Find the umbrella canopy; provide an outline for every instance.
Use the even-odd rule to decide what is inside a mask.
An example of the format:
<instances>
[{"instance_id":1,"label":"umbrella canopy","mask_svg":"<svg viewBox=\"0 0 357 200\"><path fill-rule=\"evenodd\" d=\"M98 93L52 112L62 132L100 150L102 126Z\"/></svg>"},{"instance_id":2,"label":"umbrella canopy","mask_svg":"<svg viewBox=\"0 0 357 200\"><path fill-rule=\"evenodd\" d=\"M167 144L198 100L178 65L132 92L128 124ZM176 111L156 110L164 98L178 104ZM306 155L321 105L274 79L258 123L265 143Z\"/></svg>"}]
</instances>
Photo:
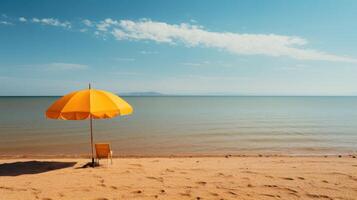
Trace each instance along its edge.
<instances>
[{"instance_id":1,"label":"umbrella canopy","mask_svg":"<svg viewBox=\"0 0 357 200\"><path fill-rule=\"evenodd\" d=\"M46 113L46 117L51 119L74 120L82 120L90 118L97 119L101 119L112 118L119 115L126 115L131 114L133 110L131 106L124 100L117 96L112 93L106 91L93 89L87 89L85 90L76 91L66 95L59 99L55 102L47 109Z\"/></svg>"},{"instance_id":2,"label":"umbrella canopy","mask_svg":"<svg viewBox=\"0 0 357 200\"><path fill-rule=\"evenodd\" d=\"M79 120L90 119L91 152L92 150L92 166L95 167L94 159L93 142L93 138L92 119L104 119L111 118L122 115L127 115L132 113L133 109L127 102L116 95L112 93L102 90L91 89L89 85L89 89L77 91L68 94L62 97L56 101L47 109L46 113L46 117L51 119L72 120Z\"/></svg>"}]
</instances>

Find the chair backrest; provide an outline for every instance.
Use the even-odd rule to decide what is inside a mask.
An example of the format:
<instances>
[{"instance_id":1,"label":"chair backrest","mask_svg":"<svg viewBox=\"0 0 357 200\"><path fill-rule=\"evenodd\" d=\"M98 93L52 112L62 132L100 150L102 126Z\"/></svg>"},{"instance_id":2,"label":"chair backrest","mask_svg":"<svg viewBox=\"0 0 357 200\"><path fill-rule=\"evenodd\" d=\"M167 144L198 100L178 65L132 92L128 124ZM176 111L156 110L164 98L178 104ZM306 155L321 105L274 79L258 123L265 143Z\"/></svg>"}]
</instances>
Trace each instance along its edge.
<instances>
[{"instance_id":1,"label":"chair backrest","mask_svg":"<svg viewBox=\"0 0 357 200\"><path fill-rule=\"evenodd\" d=\"M104 143L97 143L99 144L95 144L96 154L97 158L107 158L110 153L111 149L110 148L110 144Z\"/></svg>"}]
</instances>

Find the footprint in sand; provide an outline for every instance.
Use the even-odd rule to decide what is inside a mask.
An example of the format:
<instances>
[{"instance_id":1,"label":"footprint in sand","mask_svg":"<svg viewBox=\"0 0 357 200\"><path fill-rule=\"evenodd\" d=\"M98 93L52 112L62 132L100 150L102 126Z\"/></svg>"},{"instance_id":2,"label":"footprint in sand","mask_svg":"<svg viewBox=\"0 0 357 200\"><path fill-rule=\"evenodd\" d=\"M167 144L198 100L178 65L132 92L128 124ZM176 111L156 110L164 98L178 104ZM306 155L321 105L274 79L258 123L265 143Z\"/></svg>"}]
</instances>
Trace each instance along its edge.
<instances>
[{"instance_id":1,"label":"footprint in sand","mask_svg":"<svg viewBox=\"0 0 357 200\"><path fill-rule=\"evenodd\" d=\"M232 191L228 191L229 194L236 196L238 194Z\"/></svg>"},{"instance_id":2,"label":"footprint in sand","mask_svg":"<svg viewBox=\"0 0 357 200\"><path fill-rule=\"evenodd\" d=\"M130 170L126 170L126 171L120 173L123 174L130 174L131 173Z\"/></svg>"},{"instance_id":3,"label":"footprint in sand","mask_svg":"<svg viewBox=\"0 0 357 200\"><path fill-rule=\"evenodd\" d=\"M156 180L156 181L163 182L163 177L152 177L150 176L145 178L149 179Z\"/></svg>"},{"instance_id":4,"label":"footprint in sand","mask_svg":"<svg viewBox=\"0 0 357 200\"><path fill-rule=\"evenodd\" d=\"M164 170L167 172L174 172L176 171L169 169Z\"/></svg>"},{"instance_id":5,"label":"footprint in sand","mask_svg":"<svg viewBox=\"0 0 357 200\"><path fill-rule=\"evenodd\" d=\"M115 186L110 186L111 189L117 190L119 188Z\"/></svg>"},{"instance_id":6,"label":"footprint in sand","mask_svg":"<svg viewBox=\"0 0 357 200\"><path fill-rule=\"evenodd\" d=\"M35 188L31 188L33 194L37 196L37 195L41 193L41 192L42 191Z\"/></svg>"},{"instance_id":7,"label":"footprint in sand","mask_svg":"<svg viewBox=\"0 0 357 200\"><path fill-rule=\"evenodd\" d=\"M268 187L275 188L279 186L275 185L264 185L264 187Z\"/></svg>"},{"instance_id":8,"label":"footprint in sand","mask_svg":"<svg viewBox=\"0 0 357 200\"><path fill-rule=\"evenodd\" d=\"M276 185L264 185L264 187L276 188L277 189L284 190L290 193L291 194L295 194L299 192L293 189L282 187L280 187Z\"/></svg>"},{"instance_id":9,"label":"footprint in sand","mask_svg":"<svg viewBox=\"0 0 357 200\"><path fill-rule=\"evenodd\" d=\"M195 183L198 183L196 184L202 185L206 185L208 183L204 181L199 181Z\"/></svg>"},{"instance_id":10,"label":"footprint in sand","mask_svg":"<svg viewBox=\"0 0 357 200\"><path fill-rule=\"evenodd\" d=\"M191 197L191 194L189 193L180 193L181 196L184 196Z\"/></svg>"},{"instance_id":11,"label":"footprint in sand","mask_svg":"<svg viewBox=\"0 0 357 200\"><path fill-rule=\"evenodd\" d=\"M0 186L0 189L8 190L13 191L14 189L14 188L2 186Z\"/></svg>"},{"instance_id":12,"label":"footprint in sand","mask_svg":"<svg viewBox=\"0 0 357 200\"><path fill-rule=\"evenodd\" d=\"M228 174L230 175L226 175L223 173L217 173L216 176L219 176L227 178L231 178L234 176L232 175Z\"/></svg>"},{"instance_id":13,"label":"footprint in sand","mask_svg":"<svg viewBox=\"0 0 357 200\"><path fill-rule=\"evenodd\" d=\"M219 195L219 194L211 192L210 194L213 196L218 197Z\"/></svg>"},{"instance_id":14,"label":"footprint in sand","mask_svg":"<svg viewBox=\"0 0 357 200\"><path fill-rule=\"evenodd\" d=\"M293 178L287 177L281 177L281 179L288 180L295 180Z\"/></svg>"},{"instance_id":15,"label":"footprint in sand","mask_svg":"<svg viewBox=\"0 0 357 200\"><path fill-rule=\"evenodd\" d=\"M102 187L106 187L106 185L104 183L104 179L102 179L98 182L100 182L100 184L97 184Z\"/></svg>"},{"instance_id":16,"label":"footprint in sand","mask_svg":"<svg viewBox=\"0 0 357 200\"><path fill-rule=\"evenodd\" d=\"M247 170L241 172L243 173L254 174L259 175L259 173Z\"/></svg>"},{"instance_id":17,"label":"footprint in sand","mask_svg":"<svg viewBox=\"0 0 357 200\"><path fill-rule=\"evenodd\" d=\"M332 198L331 197L326 195L316 194L306 193L306 197L307 196L311 198L322 198L332 200L334 199Z\"/></svg>"},{"instance_id":18,"label":"footprint in sand","mask_svg":"<svg viewBox=\"0 0 357 200\"><path fill-rule=\"evenodd\" d=\"M289 194L296 194L299 192L295 190L290 188L280 188L287 191L291 193Z\"/></svg>"},{"instance_id":19,"label":"footprint in sand","mask_svg":"<svg viewBox=\"0 0 357 200\"><path fill-rule=\"evenodd\" d=\"M275 195L269 194L259 194L261 195L271 197L277 197Z\"/></svg>"},{"instance_id":20,"label":"footprint in sand","mask_svg":"<svg viewBox=\"0 0 357 200\"><path fill-rule=\"evenodd\" d=\"M27 189L21 188L15 188L3 186L0 186L0 189L8 190L13 191L27 191Z\"/></svg>"},{"instance_id":21,"label":"footprint in sand","mask_svg":"<svg viewBox=\"0 0 357 200\"><path fill-rule=\"evenodd\" d=\"M300 195L299 195L296 193L289 193L289 194L299 198L300 200Z\"/></svg>"}]
</instances>

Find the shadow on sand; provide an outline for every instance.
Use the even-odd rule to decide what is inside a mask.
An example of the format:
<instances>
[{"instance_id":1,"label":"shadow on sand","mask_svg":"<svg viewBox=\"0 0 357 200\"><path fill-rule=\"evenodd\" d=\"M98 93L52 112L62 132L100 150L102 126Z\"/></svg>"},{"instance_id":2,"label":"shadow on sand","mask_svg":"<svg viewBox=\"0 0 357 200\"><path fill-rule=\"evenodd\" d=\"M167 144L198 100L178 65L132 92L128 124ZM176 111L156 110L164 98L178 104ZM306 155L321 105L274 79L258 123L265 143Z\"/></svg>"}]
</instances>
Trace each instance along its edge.
<instances>
[{"instance_id":1,"label":"shadow on sand","mask_svg":"<svg viewBox=\"0 0 357 200\"><path fill-rule=\"evenodd\" d=\"M0 176L15 176L27 174L35 174L42 173L54 170L71 167L75 165L77 163L75 162L64 162L44 161L28 161L24 162L20 162L8 163L0 164Z\"/></svg>"},{"instance_id":2,"label":"shadow on sand","mask_svg":"<svg viewBox=\"0 0 357 200\"><path fill-rule=\"evenodd\" d=\"M87 162L89 163L87 163L82 166L75 168L77 169L90 168L88 167L92 168L101 166L97 163Z\"/></svg>"}]
</instances>

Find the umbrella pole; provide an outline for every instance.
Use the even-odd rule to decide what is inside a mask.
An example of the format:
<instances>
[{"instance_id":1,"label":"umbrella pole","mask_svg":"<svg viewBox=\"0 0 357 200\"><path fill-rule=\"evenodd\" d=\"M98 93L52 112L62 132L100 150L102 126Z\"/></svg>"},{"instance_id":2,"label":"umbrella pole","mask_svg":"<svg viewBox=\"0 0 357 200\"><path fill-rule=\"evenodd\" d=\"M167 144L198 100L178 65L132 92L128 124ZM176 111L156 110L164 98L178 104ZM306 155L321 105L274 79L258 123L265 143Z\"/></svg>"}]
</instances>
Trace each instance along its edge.
<instances>
[{"instance_id":1,"label":"umbrella pole","mask_svg":"<svg viewBox=\"0 0 357 200\"><path fill-rule=\"evenodd\" d=\"M90 127L91 141L91 146L92 160L92 167L96 166L95 165L94 161L94 157L93 142L93 136L92 121L92 116L90 116Z\"/></svg>"},{"instance_id":2,"label":"umbrella pole","mask_svg":"<svg viewBox=\"0 0 357 200\"><path fill-rule=\"evenodd\" d=\"M90 126L91 142L91 150L92 158L91 156L92 160L92 167L95 167L94 158L93 142L93 134L92 121L92 117L90 114ZM89 90L91 89L91 85L89 82Z\"/></svg>"}]
</instances>

